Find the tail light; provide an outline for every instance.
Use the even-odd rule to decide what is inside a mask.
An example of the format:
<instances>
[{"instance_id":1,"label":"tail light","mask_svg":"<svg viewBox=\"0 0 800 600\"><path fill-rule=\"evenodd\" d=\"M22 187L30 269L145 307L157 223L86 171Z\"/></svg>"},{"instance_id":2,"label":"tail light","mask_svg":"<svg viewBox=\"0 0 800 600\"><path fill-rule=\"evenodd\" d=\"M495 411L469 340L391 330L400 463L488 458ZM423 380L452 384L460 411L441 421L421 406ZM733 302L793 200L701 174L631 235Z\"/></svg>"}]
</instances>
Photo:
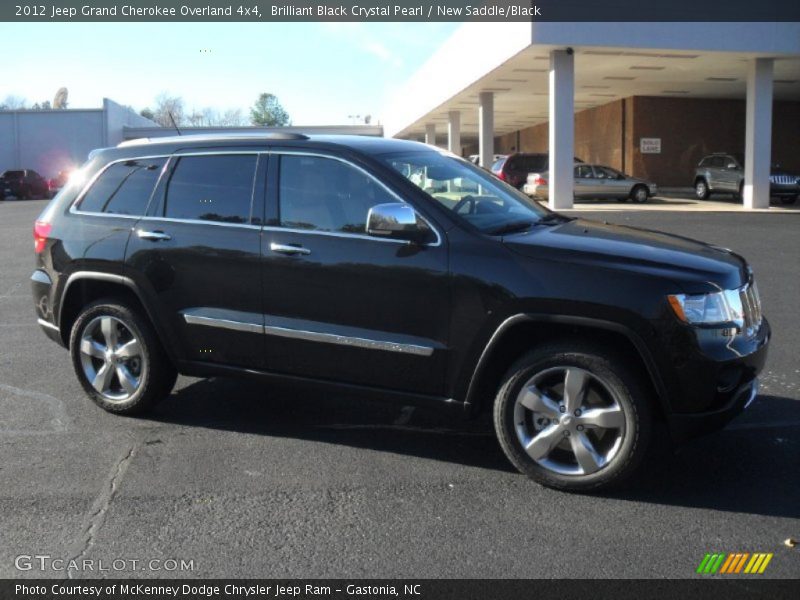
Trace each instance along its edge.
<instances>
[{"instance_id":1,"label":"tail light","mask_svg":"<svg viewBox=\"0 0 800 600\"><path fill-rule=\"evenodd\" d=\"M497 173L497 177L502 181L507 181L507 177L505 173L502 170Z\"/></svg>"},{"instance_id":2,"label":"tail light","mask_svg":"<svg viewBox=\"0 0 800 600\"><path fill-rule=\"evenodd\" d=\"M33 228L34 246L35 253L41 253L44 249L51 230L51 224L44 221L36 221Z\"/></svg>"},{"instance_id":3,"label":"tail light","mask_svg":"<svg viewBox=\"0 0 800 600\"><path fill-rule=\"evenodd\" d=\"M538 186L539 185L547 185L548 183L546 179L539 174L536 174L533 179L533 184Z\"/></svg>"}]
</instances>

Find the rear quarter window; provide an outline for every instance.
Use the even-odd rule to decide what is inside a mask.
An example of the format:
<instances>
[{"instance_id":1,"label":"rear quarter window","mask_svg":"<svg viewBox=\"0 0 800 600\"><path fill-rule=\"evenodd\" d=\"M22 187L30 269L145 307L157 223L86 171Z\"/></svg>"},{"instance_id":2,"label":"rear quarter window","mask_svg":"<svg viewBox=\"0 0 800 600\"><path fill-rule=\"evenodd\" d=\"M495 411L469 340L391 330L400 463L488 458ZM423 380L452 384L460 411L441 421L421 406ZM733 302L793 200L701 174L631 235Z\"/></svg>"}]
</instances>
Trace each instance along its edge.
<instances>
[{"instance_id":1,"label":"rear quarter window","mask_svg":"<svg viewBox=\"0 0 800 600\"><path fill-rule=\"evenodd\" d=\"M138 216L143 215L167 158L154 158L152 159L135 159L114 163L102 172L84 195L77 206L79 211Z\"/></svg>"}]
</instances>

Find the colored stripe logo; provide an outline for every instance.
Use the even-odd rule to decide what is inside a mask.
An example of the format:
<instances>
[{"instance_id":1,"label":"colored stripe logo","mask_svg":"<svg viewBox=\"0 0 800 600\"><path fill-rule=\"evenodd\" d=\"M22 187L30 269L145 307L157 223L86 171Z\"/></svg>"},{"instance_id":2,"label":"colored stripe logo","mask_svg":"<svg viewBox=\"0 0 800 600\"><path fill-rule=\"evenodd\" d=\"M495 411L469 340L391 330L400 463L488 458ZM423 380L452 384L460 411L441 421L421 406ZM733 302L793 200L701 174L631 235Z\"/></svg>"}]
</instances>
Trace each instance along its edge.
<instances>
[{"instance_id":1,"label":"colored stripe logo","mask_svg":"<svg viewBox=\"0 0 800 600\"><path fill-rule=\"evenodd\" d=\"M755 553L740 552L736 553L706 553L696 570L697 574L762 574L773 557L773 553Z\"/></svg>"}]
</instances>

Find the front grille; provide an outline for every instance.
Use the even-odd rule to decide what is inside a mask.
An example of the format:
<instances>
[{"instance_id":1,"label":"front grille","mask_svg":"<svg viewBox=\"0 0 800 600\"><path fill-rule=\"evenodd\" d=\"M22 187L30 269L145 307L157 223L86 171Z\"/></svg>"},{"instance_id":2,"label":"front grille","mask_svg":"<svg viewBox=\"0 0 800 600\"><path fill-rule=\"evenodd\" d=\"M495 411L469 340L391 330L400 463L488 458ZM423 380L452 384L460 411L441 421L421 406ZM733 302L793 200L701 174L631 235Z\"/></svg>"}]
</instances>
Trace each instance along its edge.
<instances>
[{"instance_id":1,"label":"front grille","mask_svg":"<svg viewBox=\"0 0 800 600\"><path fill-rule=\"evenodd\" d=\"M770 182L776 184L782 184L791 185L795 184L799 181L796 176L784 175L771 175L770 178Z\"/></svg>"},{"instance_id":2,"label":"front grille","mask_svg":"<svg viewBox=\"0 0 800 600\"><path fill-rule=\"evenodd\" d=\"M757 331L761 324L762 318L762 311L759 293L755 282L751 280L751 282L743 287L740 291L740 295L742 303L744 320L744 329L747 334L751 335Z\"/></svg>"}]
</instances>

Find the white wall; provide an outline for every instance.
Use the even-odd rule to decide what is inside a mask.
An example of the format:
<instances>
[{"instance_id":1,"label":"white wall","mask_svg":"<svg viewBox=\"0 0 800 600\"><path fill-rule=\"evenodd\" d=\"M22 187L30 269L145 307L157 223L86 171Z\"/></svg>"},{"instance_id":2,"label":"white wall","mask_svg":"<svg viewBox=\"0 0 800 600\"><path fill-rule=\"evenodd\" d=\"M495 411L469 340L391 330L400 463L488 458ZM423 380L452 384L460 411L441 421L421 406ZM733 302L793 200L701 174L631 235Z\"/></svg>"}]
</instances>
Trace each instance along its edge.
<instances>
[{"instance_id":1,"label":"white wall","mask_svg":"<svg viewBox=\"0 0 800 600\"><path fill-rule=\"evenodd\" d=\"M97 148L113 146L123 141L123 128L127 126L156 126L153 122L110 100L104 99L104 109L80 109L25 111L0 111L0 172L9 169L25 168L34 169L46 178L51 178L63 169L78 166L86 161L90 151Z\"/></svg>"},{"instance_id":2,"label":"white wall","mask_svg":"<svg viewBox=\"0 0 800 600\"><path fill-rule=\"evenodd\" d=\"M81 164L85 161L90 150L104 145L103 110L47 110L45 111L0 111L0 171L19 168L32 168L47 178L53 177L60 170Z\"/></svg>"}]
</instances>

